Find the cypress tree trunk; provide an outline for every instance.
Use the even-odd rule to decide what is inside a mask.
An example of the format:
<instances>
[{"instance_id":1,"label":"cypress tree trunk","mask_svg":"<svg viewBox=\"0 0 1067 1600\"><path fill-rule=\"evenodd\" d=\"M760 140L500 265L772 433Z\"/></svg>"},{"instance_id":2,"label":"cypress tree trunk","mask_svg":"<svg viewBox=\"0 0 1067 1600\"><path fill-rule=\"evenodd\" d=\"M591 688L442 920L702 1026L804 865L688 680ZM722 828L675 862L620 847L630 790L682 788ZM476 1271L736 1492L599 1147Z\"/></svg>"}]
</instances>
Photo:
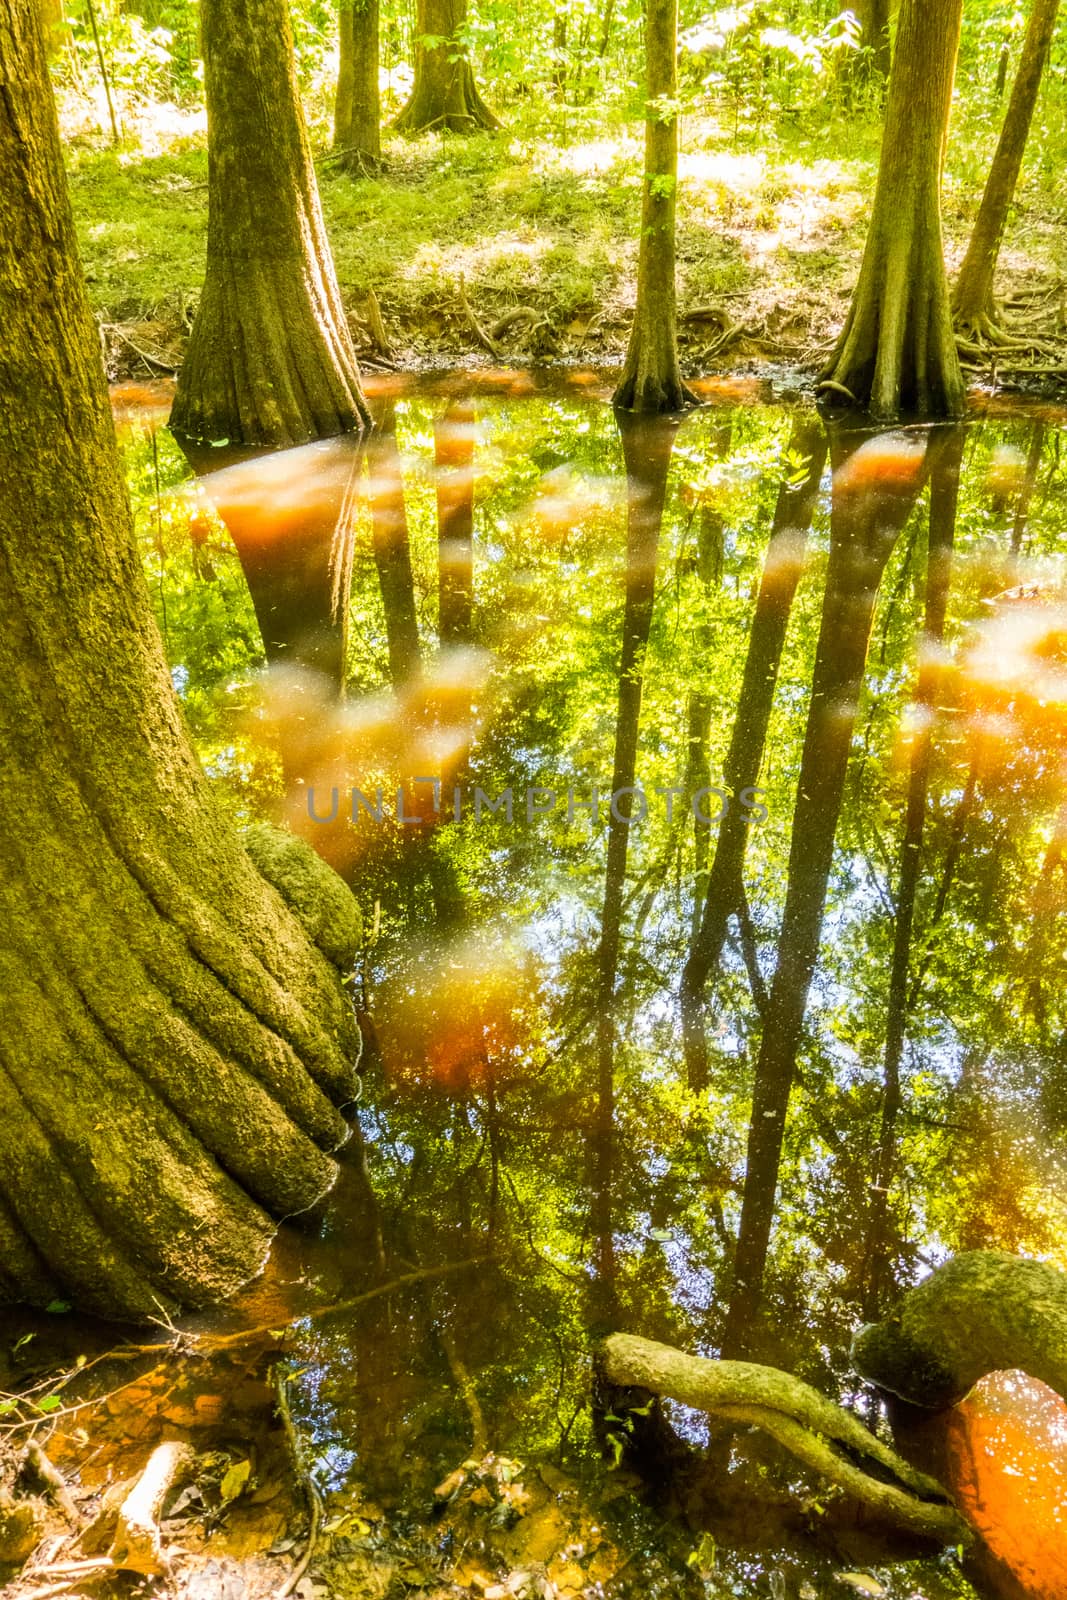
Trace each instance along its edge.
<instances>
[{"instance_id":1,"label":"cypress tree trunk","mask_svg":"<svg viewBox=\"0 0 1067 1600\"><path fill-rule=\"evenodd\" d=\"M859 9L862 29L860 41L861 49L869 53L866 59L868 70L871 74L884 79L889 77L891 64L890 29L890 0L862 0Z\"/></svg>"},{"instance_id":2,"label":"cypress tree trunk","mask_svg":"<svg viewBox=\"0 0 1067 1600\"><path fill-rule=\"evenodd\" d=\"M170 425L176 436L195 441L288 446L370 425L327 239L296 84L291 29L285 0L203 0L202 33L208 113L209 213L206 277L197 316L180 374Z\"/></svg>"},{"instance_id":3,"label":"cypress tree trunk","mask_svg":"<svg viewBox=\"0 0 1067 1600\"><path fill-rule=\"evenodd\" d=\"M953 293L952 303L958 329L969 338L998 339L997 316L993 295L994 276L1009 211L1017 185L1044 72L1049 57L1060 0L1033 0L1020 62L1005 120L968 248Z\"/></svg>"},{"instance_id":4,"label":"cypress tree trunk","mask_svg":"<svg viewBox=\"0 0 1067 1600\"><path fill-rule=\"evenodd\" d=\"M682 381L678 359L676 329L675 239L677 168L677 118L672 108L676 96L677 0L647 0L645 30L648 104L646 113L645 160L636 308L623 375L612 401L617 408L639 412L672 413L697 403L695 397Z\"/></svg>"},{"instance_id":5,"label":"cypress tree trunk","mask_svg":"<svg viewBox=\"0 0 1067 1600\"><path fill-rule=\"evenodd\" d=\"M6 866L0 884L0 1299L64 1300L105 1316L144 1317L226 1295L260 1268L273 1231L270 1218L310 1207L331 1184L345 1124L333 1105L352 1095L359 1034L335 974L225 825L188 741L152 616L134 538L94 328L81 278L37 11L32 0L0 0L0 170L0 320L5 331L0 379L20 403L0 408L0 857ZM310 853L291 840L275 851L275 866L325 901L318 940L339 961L351 961L359 927L349 893Z\"/></svg>"},{"instance_id":6,"label":"cypress tree trunk","mask_svg":"<svg viewBox=\"0 0 1067 1600\"><path fill-rule=\"evenodd\" d=\"M734 1283L722 1343L724 1357L744 1354L759 1305L772 1225L784 1133L810 985L815 970L854 725L858 712L874 609L885 566L922 484L916 465L880 487L877 472L869 489L864 487L861 450L847 444L834 452L835 483L827 577L793 820L787 886L776 965L755 1074L742 1209L734 1266ZM869 446L877 461L879 440Z\"/></svg>"},{"instance_id":7,"label":"cypress tree trunk","mask_svg":"<svg viewBox=\"0 0 1067 1600\"><path fill-rule=\"evenodd\" d=\"M357 175L375 172L381 165L379 63L379 0L341 0L339 15L339 66L335 102L334 129L334 148L339 154L338 165L344 170Z\"/></svg>"},{"instance_id":8,"label":"cypress tree trunk","mask_svg":"<svg viewBox=\"0 0 1067 1600\"><path fill-rule=\"evenodd\" d=\"M439 126L460 133L501 127L500 122L483 100L475 82L473 70L456 34L466 25L468 0L417 0L414 84L411 97L396 119L395 126L401 132L414 133Z\"/></svg>"},{"instance_id":9,"label":"cypress tree trunk","mask_svg":"<svg viewBox=\"0 0 1067 1600\"><path fill-rule=\"evenodd\" d=\"M942 245L940 194L943 149L949 119L963 0L903 0L891 77L880 168L864 258L846 322L822 383L879 419L892 420L908 412L931 417L956 416L962 411L965 392L954 335Z\"/></svg>"}]
</instances>

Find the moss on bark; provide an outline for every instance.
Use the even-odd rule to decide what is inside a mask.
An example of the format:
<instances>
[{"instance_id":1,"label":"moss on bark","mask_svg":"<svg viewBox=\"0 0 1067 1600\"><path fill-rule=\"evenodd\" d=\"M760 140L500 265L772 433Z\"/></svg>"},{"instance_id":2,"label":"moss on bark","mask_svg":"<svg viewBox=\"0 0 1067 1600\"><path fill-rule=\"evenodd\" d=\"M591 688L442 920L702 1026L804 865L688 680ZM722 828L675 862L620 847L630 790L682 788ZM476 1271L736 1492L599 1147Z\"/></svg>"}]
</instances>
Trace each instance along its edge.
<instances>
[{"instance_id":1,"label":"moss on bark","mask_svg":"<svg viewBox=\"0 0 1067 1600\"><path fill-rule=\"evenodd\" d=\"M203 0L202 32L208 117L209 207L207 266L203 292L179 380L170 422L179 438L284 447L370 425L326 234L295 77L291 28L284 0Z\"/></svg>"},{"instance_id":2,"label":"moss on bark","mask_svg":"<svg viewBox=\"0 0 1067 1600\"><path fill-rule=\"evenodd\" d=\"M0 379L21 402L0 411L0 858L0 1296L44 1302L60 1296L101 1315L139 1317L224 1296L258 1270L278 1216L306 1209L331 1185L335 1169L329 1153L347 1134L335 1105L353 1093L359 1033L335 974L249 859L220 814L188 741L153 619L135 544L95 332L80 275L36 8L27 0L0 0L0 163L9 179L0 195L0 314L5 330Z\"/></svg>"},{"instance_id":3,"label":"moss on bark","mask_svg":"<svg viewBox=\"0 0 1067 1600\"><path fill-rule=\"evenodd\" d=\"M394 126L400 132L415 133L436 127L459 133L498 128L502 125L480 95L471 65L461 41L461 32L467 21L467 0L417 0L414 82L411 96L396 118Z\"/></svg>"}]
</instances>

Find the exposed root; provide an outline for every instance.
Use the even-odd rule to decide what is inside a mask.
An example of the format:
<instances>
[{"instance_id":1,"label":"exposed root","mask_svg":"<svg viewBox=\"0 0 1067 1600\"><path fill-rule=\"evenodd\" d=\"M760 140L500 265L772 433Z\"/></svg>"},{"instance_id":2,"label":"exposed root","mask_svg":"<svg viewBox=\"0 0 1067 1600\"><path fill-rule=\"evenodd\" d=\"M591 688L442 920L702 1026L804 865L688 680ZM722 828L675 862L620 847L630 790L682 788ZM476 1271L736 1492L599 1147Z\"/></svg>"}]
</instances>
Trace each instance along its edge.
<instances>
[{"instance_id":1,"label":"exposed root","mask_svg":"<svg viewBox=\"0 0 1067 1600\"><path fill-rule=\"evenodd\" d=\"M473 311L466 294L464 277L461 273L458 279L458 292L462 308L471 332L480 344L496 359L501 359L501 353L499 348L492 337L479 322Z\"/></svg>"},{"instance_id":2,"label":"exposed root","mask_svg":"<svg viewBox=\"0 0 1067 1600\"><path fill-rule=\"evenodd\" d=\"M116 1531L108 1556L116 1568L152 1577L169 1570L169 1561L163 1550L159 1522L162 1506L169 1491L191 1466L194 1458L189 1445L176 1441L167 1441L155 1447L141 1476L120 1506Z\"/></svg>"},{"instance_id":3,"label":"exposed root","mask_svg":"<svg viewBox=\"0 0 1067 1600\"><path fill-rule=\"evenodd\" d=\"M322 1518L322 1499L306 1465L302 1448L292 1417L288 1399L288 1375L280 1366L276 1371L276 1408L285 1432L294 1470L303 1491L308 1508L309 1522L307 1542L302 1557L279 1588L274 1593L273 1600L285 1600L294 1591L310 1565L316 1546Z\"/></svg>"},{"instance_id":4,"label":"exposed root","mask_svg":"<svg viewBox=\"0 0 1067 1600\"><path fill-rule=\"evenodd\" d=\"M612 1335L600 1346L604 1375L613 1385L638 1387L742 1424L762 1427L796 1457L904 1531L948 1545L968 1544L971 1535L939 1484L916 1471L850 1414L800 1380L782 1371L745 1362L715 1361L692 1357L670 1347L628 1335Z\"/></svg>"}]
</instances>

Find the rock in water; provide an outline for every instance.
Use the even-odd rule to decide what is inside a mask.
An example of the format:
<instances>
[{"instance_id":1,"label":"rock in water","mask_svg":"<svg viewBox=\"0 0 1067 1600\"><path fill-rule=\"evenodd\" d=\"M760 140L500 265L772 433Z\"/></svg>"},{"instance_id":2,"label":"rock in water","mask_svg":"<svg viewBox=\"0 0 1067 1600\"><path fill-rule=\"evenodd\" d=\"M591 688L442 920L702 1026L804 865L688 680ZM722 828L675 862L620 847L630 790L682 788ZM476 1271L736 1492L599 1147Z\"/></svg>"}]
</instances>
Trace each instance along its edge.
<instances>
[{"instance_id":1,"label":"rock in water","mask_svg":"<svg viewBox=\"0 0 1067 1600\"><path fill-rule=\"evenodd\" d=\"M996 1251L972 1251L953 1258L907 1294L887 1320L863 1328L854 1341L852 1355L855 1368L872 1382L912 1403L934 1409L947 1408L962 1399L982 1376L995 1371L1020 1370L1043 1382L1067 1401L1067 1274L1047 1264Z\"/></svg>"}]
</instances>

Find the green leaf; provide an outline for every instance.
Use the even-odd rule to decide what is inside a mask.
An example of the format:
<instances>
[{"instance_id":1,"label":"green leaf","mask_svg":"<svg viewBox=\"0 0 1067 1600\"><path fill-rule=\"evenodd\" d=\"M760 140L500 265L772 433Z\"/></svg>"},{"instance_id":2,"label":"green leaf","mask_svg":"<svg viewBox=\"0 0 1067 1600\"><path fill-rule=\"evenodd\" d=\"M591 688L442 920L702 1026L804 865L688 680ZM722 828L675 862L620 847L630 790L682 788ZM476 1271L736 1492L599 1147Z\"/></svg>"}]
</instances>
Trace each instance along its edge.
<instances>
[{"instance_id":1,"label":"green leaf","mask_svg":"<svg viewBox=\"0 0 1067 1600\"><path fill-rule=\"evenodd\" d=\"M36 1403L36 1409L42 1413L47 1414L56 1410L62 1405L62 1399L60 1395L56 1394L51 1394Z\"/></svg>"},{"instance_id":2,"label":"green leaf","mask_svg":"<svg viewBox=\"0 0 1067 1600\"><path fill-rule=\"evenodd\" d=\"M72 1310L72 1303L56 1298L45 1307L46 1313L56 1315L68 1313Z\"/></svg>"}]
</instances>

